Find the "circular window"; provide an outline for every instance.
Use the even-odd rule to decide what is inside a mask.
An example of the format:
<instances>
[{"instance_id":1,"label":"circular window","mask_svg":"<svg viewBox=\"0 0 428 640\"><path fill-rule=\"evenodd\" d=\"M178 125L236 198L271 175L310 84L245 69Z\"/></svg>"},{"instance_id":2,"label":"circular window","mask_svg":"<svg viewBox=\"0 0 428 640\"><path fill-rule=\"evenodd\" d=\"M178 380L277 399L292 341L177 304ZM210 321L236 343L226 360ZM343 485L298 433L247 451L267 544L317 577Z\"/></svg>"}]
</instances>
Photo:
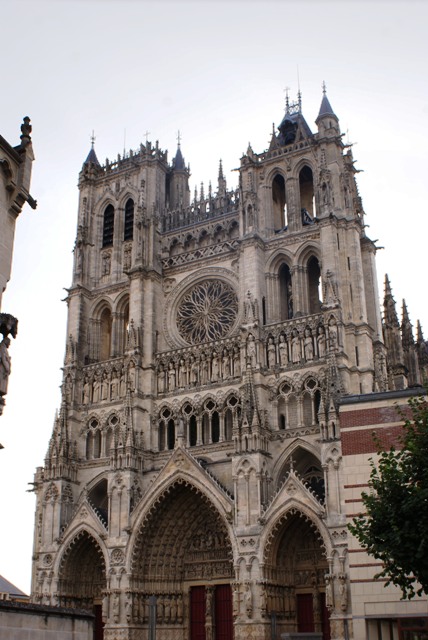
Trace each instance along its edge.
<instances>
[{"instance_id":1,"label":"circular window","mask_svg":"<svg viewBox=\"0 0 428 640\"><path fill-rule=\"evenodd\" d=\"M194 286L182 299L178 305L176 319L177 327L181 337L189 344L196 344L221 339L231 330L235 322L238 311L238 300L234 289L226 282L219 280L208 280Z\"/></svg>"}]
</instances>

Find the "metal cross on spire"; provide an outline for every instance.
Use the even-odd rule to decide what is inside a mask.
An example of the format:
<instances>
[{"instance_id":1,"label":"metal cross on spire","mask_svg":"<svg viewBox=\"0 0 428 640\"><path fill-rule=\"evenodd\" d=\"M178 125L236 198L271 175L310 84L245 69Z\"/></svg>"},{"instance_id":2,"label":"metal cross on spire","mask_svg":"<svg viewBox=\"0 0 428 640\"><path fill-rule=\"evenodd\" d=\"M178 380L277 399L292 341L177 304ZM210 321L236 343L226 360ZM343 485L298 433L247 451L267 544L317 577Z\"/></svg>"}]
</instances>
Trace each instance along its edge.
<instances>
[{"instance_id":1,"label":"metal cross on spire","mask_svg":"<svg viewBox=\"0 0 428 640\"><path fill-rule=\"evenodd\" d=\"M181 142L181 137L180 130L178 130L177 133L177 141L179 147Z\"/></svg>"},{"instance_id":2,"label":"metal cross on spire","mask_svg":"<svg viewBox=\"0 0 428 640\"><path fill-rule=\"evenodd\" d=\"M148 137L150 134L150 133L147 129L146 132L145 131L144 136L146 140L146 147L148 142Z\"/></svg>"},{"instance_id":3,"label":"metal cross on spire","mask_svg":"<svg viewBox=\"0 0 428 640\"><path fill-rule=\"evenodd\" d=\"M286 86L284 90L286 94L286 111L288 114L289 108L289 93L290 87Z\"/></svg>"},{"instance_id":4,"label":"metal cross on spire","mask_svg":"<svg viewBox=\"0 0 428 640\"><path fill-rule=\"evenodd\" d=\"M323 81L322 86L323 91L323 95L326 95L326 85L325 81Z\"/></svg>"},{"instance_id":5,"label":"metal cross on spire","mask_svg":"<svg viewBox=\"0 0 428 640\"><path fill-rule=\"evenodd\" d=\"M94 134L94 130L92 130L92 135L90 137L91 143L91 147L94 148L94 145L96 138Z\"/></svg>"}]
</instances>

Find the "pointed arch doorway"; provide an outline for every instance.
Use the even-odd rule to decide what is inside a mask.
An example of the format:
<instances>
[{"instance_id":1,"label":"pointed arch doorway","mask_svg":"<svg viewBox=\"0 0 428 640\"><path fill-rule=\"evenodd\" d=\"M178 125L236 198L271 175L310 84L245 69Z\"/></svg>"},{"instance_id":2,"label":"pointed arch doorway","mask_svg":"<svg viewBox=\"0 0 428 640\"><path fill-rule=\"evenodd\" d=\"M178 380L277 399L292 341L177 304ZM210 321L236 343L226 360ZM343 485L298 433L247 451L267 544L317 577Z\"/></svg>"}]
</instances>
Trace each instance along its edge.
<instances>
[{"instance_id":1,"label":"pointed arch doorway","mask_svg":"<svg viewBox=\"0 0 428 640\"><path fill-rule=\"evenodd\" d=\"M71 542L67 547L60 566L58 590L59 604L66 607L89 610L94 613L94 640L103 640L104 634L104 624L102 618L102 605L103 593L106 588L106 572L104 555L99 545L92 535L83 529Z\"/></svg>"},{"instance_id":2,"label":"pointed arch doorway","mask_svg":"<svg viewBox=\"0 0 428 640\"><path fill-rule=\"evenodd\" d=\"M277 523L271 535L266 556L266 579L265 587L266 607L268 616L275 616L278 632L323 633L323 640L331 640L329 615L325 599L325 575L329 570L328 564L320 533L315 523L299 510L293 509L283 516Z\"/></svg>"},{"instance_id":3,"label":"pointed arch doorway","mask_svg":"<svg viewBox=\"0 0 428 640\"><path fill-rule=\"evenodd\" d=\"M146 603L150 597L156 597L156 628L164 640L233 640L232 596L231 585L234 576L231 544L225 521L210 500L190 483L185 481L178 481L167 489L143 522L136 541L133 554L132 580L137 596L140 600L140 610L147 611ZM143 614L139 622L142 629L148 629L148 618Z\"/></svg>"}]
</instances>

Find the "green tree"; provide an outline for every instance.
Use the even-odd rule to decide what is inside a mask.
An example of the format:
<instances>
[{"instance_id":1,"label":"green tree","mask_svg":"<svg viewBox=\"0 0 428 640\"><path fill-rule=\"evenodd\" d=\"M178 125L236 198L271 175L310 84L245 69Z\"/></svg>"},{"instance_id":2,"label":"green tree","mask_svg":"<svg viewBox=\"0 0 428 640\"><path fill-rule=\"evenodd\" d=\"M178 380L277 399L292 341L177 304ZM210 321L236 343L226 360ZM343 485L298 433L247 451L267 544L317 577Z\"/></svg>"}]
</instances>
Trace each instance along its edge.
<instances>
[{"instance_id":1,"label":"green tree","mask_svg":"<svg viewBox=\"0 0 428 640\"><path fill-rule=\"evenodd\" d=\"M428 593L428 402L422 397L409 399L411 415L410 419L401 414L404 420L403 432L399 440L399 448L391 447L389 451L383 450L377 439L378 457L377 463L371 458L371 472L369 482L369 493L363 492L362 497L366 513L357 516L348 527L369 554L382 561L383 569L375 578L387 578L386 586L392 583L401 589L403 598L411 599L417 594Z\"/></svg>"}]
</instances>

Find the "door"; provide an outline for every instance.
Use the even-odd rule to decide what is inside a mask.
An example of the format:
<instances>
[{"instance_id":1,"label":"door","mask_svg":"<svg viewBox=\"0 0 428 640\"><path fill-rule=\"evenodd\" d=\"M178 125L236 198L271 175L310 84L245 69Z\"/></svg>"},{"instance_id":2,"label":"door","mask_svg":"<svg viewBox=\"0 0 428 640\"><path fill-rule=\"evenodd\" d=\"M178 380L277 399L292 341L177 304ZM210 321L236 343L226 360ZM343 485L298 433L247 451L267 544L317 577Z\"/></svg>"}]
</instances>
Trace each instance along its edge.
<instances>
[{"instance_id":1,"label":"door","mask_svg":"<svg viewBox=\"0 0 428 640\"><path fill-rule=\"evenodd\" d=\"M198 586L196 587L192 587L190 591L190 640L206 640L205 627L206 608L205 601L205 586Z\"/></svg>"},{"instance_id":2,"label":"door","mask_svg":"<svg viewBox=\"0 0 428 640\"><path fill-rule=\"evenodd\" d=\"M306 594L297 594L297 624L299 633L310 632L315 632L314 624L313 601L313 597L311 593Z\"/></svg>"},{"instance_id":3,"label":"door","mask_svg":"<svg viewBox=\"0 0 428 640\"><path fill-rule=\"evenodd\" d=\"M217 585L215 591L214 613L215 617L215 640L233 640L233 622L232 599L232 594L230 584L225 584L223 585Z\"/></svg>"},{"instance_id":4,"label":"door","mask_svg":"<svg viewBox=\"0 0 428 640\"><path fill-rule=\"evenodd\" d=\"M104 624L102 620L102 605L96 604L94 607L94 632L93 636L94 640L103 640L104 636Z\"/></svg>"}]
</instances>

